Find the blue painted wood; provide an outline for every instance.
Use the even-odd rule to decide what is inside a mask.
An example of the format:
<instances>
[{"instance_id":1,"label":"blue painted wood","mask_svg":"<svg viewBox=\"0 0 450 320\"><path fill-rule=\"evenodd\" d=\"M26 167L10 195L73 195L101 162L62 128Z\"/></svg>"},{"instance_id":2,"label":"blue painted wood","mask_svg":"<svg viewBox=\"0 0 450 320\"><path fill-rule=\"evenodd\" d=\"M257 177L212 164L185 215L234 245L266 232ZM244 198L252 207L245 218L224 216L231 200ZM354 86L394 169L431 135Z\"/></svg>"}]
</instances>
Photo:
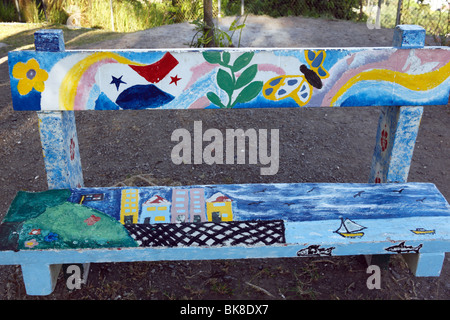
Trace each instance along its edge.
<instances>
[{"instance_id":1,"label":"blue painted wood","mask_svg":"<svg viewBox=\"0 0 450 320\"><path fill-rule=\"evenodd\" d=\"M83 187L83 179L75 121L74 113L70 111L53 111L51 112L39 112L39 127L48 185L49 189L58 189L72 187Z\"/></svg>"},{"instance_id":2,"label":"blue painted wood","mask_svg":"<svg viewBox=\"0 0 450 320\"><path fill-rule=\"evenodd\" d=\"M36 31L34 35L35 39L34 44L35 42L35 47L36 51L53 52L58 52L65 51L65 46L63 34L62 30L54 29L45 29Z\"/></svg>"},{"instance_id":3,"label":"blue painted wood","mask_svg":"<svg viewBox=\"0 0 450 320\"><path fill-rule=\"evenodd\" d=\"M381 109L378 128L377 130L376 141L369 180L370 183L389 183L406 182L408 177L415 144L423 111L423 107L385 107Z\"/></svg>"},{"instance_id":4,"label":"blue painted wood","mask_svg":"<svg viewBox=\"0 0 450 320\"><path fill-rule=\"evenodd\" d=\"M0 226L0 264L21 264L28 294L43 295L52 293L60 264L68 263L256 258L314 256L404 254L417 276L439 276L445 253L450 251L450 206L433 184L406 183L414 146L423 110L421 104L446 104L448 96L448 53L446 48L424 49L424 29L416 26L398 26L394 32L393 48L352 48L320 51L304 50L233 50L192 52L171 51L188 62L187 55L195 59L196 75L191 78L199 82L188 91L197 100L184 103L183 93L174 104L167 103L167 108L216 107L224 103L220 90L218 65L227 69L226 60L254 56L255 69L275 72L279 75L271 80L260 78L251 85L258 88L265 83L260 95L247 89L240 99L246 102L235 107L338 106L367 106L390 105L395 107L383 107L379 122L369 184L267 184L176 187L176 191L203 190L206 216L195 222L188 214L185 223L153 223L151 229L174 228L189 236L185 239L163 244L147 241L138 237L134 227L143 228L143 224L123 226L126 207L122 205L122 192L132 188L82 188L83 182L73 111L38 112L42 145L48 179L49 189L70 188L70 197L63 203L73 212L93 214L83 221L82 229L106 221L120 226L119 230L128 234L123 243L114 245L92 233L96 240L71 238L70 227L58 235L57 230L29 229L35 219L55 209L47 199L36 207L48 209L28 219L30 202L9 212ZM65 52L62 30L41 30L35 34L36 52L9 53L9 57L14 106L17 110L33 109L60 110L59 102L48 94L41 95L45 86L58 80L54 78L46 82L45 78L59 60L69 61L70 68L86 57L93 66L97 62L95 54L104 58L96 67L109 63L136 71L140 63L147 64L146 70L166 65L157 63L168 51L89 52ZM269 90L279 87L279 79L308 81L307 72L299 73L298 62L314 64L326 90L320 91L321 85L314 86L304 100L292 95L282 101ZM72 84L82 85L75 89L69 80L65 84L77 101L69 101L72 109L93 107L74 93L80 92L95 96L96 107L121 109L98 91L91 76L92 89L77 81L84 78L75 69L71 69ZM414 85L405 74L415 75L420 68L426 70L421 79L432 81L425 75L440 64L442 68L438 72L442 80L436 93L416 96ZM236 227L237 239L221 241L226 232L210 240L189 243L199 229L210 231L231 226ZM144 202L159 194L171 204L174 188L168 187L133 188L139 194L138 211ZM216 209L223 222L213 221L207 199L218 199L218 193L224 196ZM23 71L25 63L36 78L32 89L28 90ZM250 236L237 226L250 226L260 236L265 228L270 230L264 237ZM152 83L160 82L160 78L145 72L140 74ZM382 88L389 93L381 99L369 99ZM418 58L424 54L435 58L431 64L425 64ZM114 90L118 91L124 80L113 77ZM372 67L352 73L364 60ZM320 54L328 59L321 66L314 62ZM172 88L185 76L171 76ZM417 107L396 107L405 99ZM373 62L386 73L372 73ZM280 64L266 65L275 55ZM400 56L404 65L391 65ZM375 92L369 83L375 79L377 83ZM296 63L286 63L291 58L297 59ZM336 84L345 75L345 83ZM395 184L372 184L374 183L399 182ZM209 73L210 80L202 77ZM417 55L416 49L424 51ZM209 102L204 99L207 92Z\"/></svg>"},{"instance_id":5,"label":"blue painted wood","mask_svg":"<svg viewBox=\"0 0 450 320\"><path fill-rule=\"evenodd\" d=\"M36 263L36 261L30 261L30 263L21 263L21 268L25 285L26 291L28 295L47 295L53 292L57 281L57 277L59 272L61 268L61 264L49 265L48 262L44 262Z\"/></svg>"},{"instance_id":6,"label":"blue painted wood","mask_svg":"<svg viewBox=\"0 0 450 320\"><path fill-rule=\"evenodd\" d=\"M47 111L45 112L38 112L39 122L39 129L49 189L57 189L75 187L81 187L84 185L83 180L82 171L74 113L71 111ZM41 30L35 33L35 40L36 52L49 51L53 52L60 51L64 51L64 42L62 30Z\"/></svg>"},{"instance_id":7,"label":"blue painted wood","mask_svg":"<svg viewBox=\"0 0 450 320\"><path fill-rule=\"evenodd\" d=\"M407 49L397 48L282 49L237 49L191 50L187 49L157 50L99 50L93 51L79 50L55 52L29 51L10 52L8 56L14 110L75 110L174 109L324 107L396 106L409 105L447 105L450 88L450 48L438 47Z\"/></svg>"},{"instance_id":8,"label":"blue painted wood","mask_svg":"<svg viewBox=\"0 0 450 320\"><path fill-rule=\"evenodd\" d=\"M96 223L109 216L119 225L124 191L136 189L138 214L142 214L144 202L159 196L165 199L168 206L173 206L177 196L172 191L204 190L205 205L219 193L225 197L221 201L231 200L233 221L220 223L221 227L231 223L266 222L281 221L283 234L279 241L268 245L263 245L257 242L250 244L246 242L224 243L215 245L175 243L171 245L146 245L135 237L138 247L118 246L102 248L102 244L79 246L89 239L78 238L67 247L56 245L49 249L37 246L3 248L0 252L0 264L20 264L25 268L27 285L34 294L46 294L41 291L42 281L46 283L44 287L49 288L49 280L56 275L48 270L48 265L71 263L178 260L193 260L327 256L336 256L362 254L371 255L420 252L416 275L437 276L442 265L438 257L450 250L450 206L434 185L427 183L380 184L353 184L308 183L304 184L265 184L217 185L165 187L81 188L70 189L65 197L72 207L97 210L93 214L100 218ZM26 195L38 196L32 201L14 201L0 228L0 238L5 240L4 230L19 234L18 241L44 242L43 238L47 233L64 234L58 230L42 227L39 231L40 239L36 233L28 234L27 224L36 216L29 217L30 207L51 209L61 204L51 204L45 195L51 191L40 193L20 193L17 200ZM198 223L183 223L163 224L167 226L176 226L181 232L185 227L187 238L193 237L197 231L188 231L195 225L212 231L220 225L207 222ZM344 236L338 233L345 218L363 227L361 236ZM245 239L245 232L237 234L236 239ZM157 229L159 224L154 222L149 229ZM73 234L83 235L78 227ZM430 232L421 234L422 229ZM258 235L264 232L256 229ZM66 215L65 208L60 214ZM9 227L15 223L17 228ZM139 228L146 226L138 223ZM269 239L273 234L264 236Z\"/></svg>"},{"instance_id":9,"label":"blue painted wood","mask_svg":"<svg viewBox=\"0 0 450 320\"><path fill-rule=\"evenodd\" d=\"M435 277L440 275L442 266L445 258L445 252L440 252L426 253L422 252L418 253L405 254L403 257L410 267L411 270L415 276L420 277Z\"/></svg>"},{"instance_id":10,"label":"blue painted wood","mask_svg":"<svg viewBox=\"0 0 450 320\"><path fill-rule=\"evenodd\" d=\"M283 226L279 240L267 245L259 243L270 238L273 233L251 242L246 242L244 235L246 231L237 231L234 242L220 242L220 238L212 247L229 252L223 258L244 258L251 247L256 256L296 256L298 250L306 250L309 246L334 247L330 255L376 254L404 252L399 248L389 248L404 242L413 248L420 245L420 252L442 252L449 250L450 228L450 206L434 185L425 183L391 184L353 184L310 183L304 184L258 184L169 187L84 188L70 189L70 196L66 199L72 206L65 206L60 213L63 220L68 210L96 210L86 214L102 218L95 222L106 220L106 216L113 218L118 228L123 228L120 222L123 206L126 202L122 196L128 190L136 190L137 215L144 214L144 202L157 196L164 198L174 215L176 196L173 191L202 190L207 203L221 194L232 203L232 222L223 221L221 226L257 221L264 222L281 221ZM62 220L56 224L65 229L49 229L44 225L39 225L41 238L28 231L33 230L33 220L37 214L30 212L29 206L55 208L62 204L49 205L47 192L39 193L19 193L3 223L19 223L22 229L14 231L19 234L18 247L0 251L0 262L5 263L11 256L11 250L16 258L11 263L33 256L30 252L48 253L52 258L47 263L56 263L58 254L65 251L72 249L99 252L102 261L113 252L114 259L133 259L134 251L123 251L125 255L130 252L130 257L117 258L121 253L114 250L132 246L128 241L126 245L107 245L110 235L106 234L102 241L85 244L88 238L79 237L81 228L74 226L74 239L70 235L71 225L64 227ZM133 248L141 258L142 249L167 249L168 251L157 251L158 255L149 259L154 260L160 255L176 258L172 254L191 259L197 259L196 255L189 257L192 251L212 254L203 259L217 259L207 242L184 243L184 236L171 245L147 244L142 238L150 237L143 228L149 226L152 231L160 226L155 220L149 225L137 223L138 234L128 227L127 231L136 242L137 248ZM162 224L166 227L178 228L176 232L185 232L187 239L198 232L197 227L213 230L219 226L209 222L197 223L188 222L184 223ZM339 233L342 221L348 219L364 228L361 236L345 236ZM45 250L43 237L49 232L66 236L57 236L58 240ZM40 244L28 247L20 242L27 243L33 239ZM108 246L107 254L97 250ZM416 232L423 229L431 232L423 234ZM175 247L184 249L170 252ZM207 251L195 251L204 247ZM52 226L57 218L53 215ZM234 247L228 251L224 247ZM311 255L304 251L301 255ZM81 263L87 261L83 260L73 262ZM71 224L77 222L71 218ZM96 233L95 237L103 235Z\"/></svg>"},{"instance_id":11,"label":"blue painted wood","mask_svg":"<svg viewBox=\"0 0 450 320\"><path fill-rule=\"evenodd\" d=\"M393 47L403 48L404 49L421 48L424 46L426 33L424 28L416 25L399 25L395 27L394 32L393 43Z\"/></svg>"},{"instance_id":12,"label":"blue painted wood","mask_svg":"<svg viewBox=\"0 0 450 320\"><path fill-rule=\"evenodd\" d=\"M368 182L375 183L406 182L408 175L416 139L418 132L423 111L423 107L382 107L377 131L375 148L372 160L372 166ZM425 30L418 26L403 25L395 27L394 36L394 46L401 49L416 48L423 48L425 44Z\"/></svg>"},{"instance_id":13,"label":"blue painted wood","mask_svg":"<svg viewBox=\"0 0 450 320\"><path fill-rule=\"evenodd\" d=\"M48 187L50 189L78 187L84 186L75 120L75 116L73 111L38 111L39 130L46 172ZM32 261L31 264L21 263L24 280L26 286L27 294L32 295L44 295L49 294L53 291L57 277L62 265L36 264ZM40 30L35 33L35 48L37 52L61 52L65 51L64 39L62 30Z\"/></svg>"},{"instance_id":14,"label":"blue painted wood","mask_svg":"<svg viewBox=\"0 0 450 320\"><path fill-rule=\"evenodd\" d=\"M390 107L386 106L381 109L370 173L369 178L369 183L385 183L406 182L408 177L415 143L423 111L423 107ZM394 28L393 46L400 49L423 48L425 44L425 31L421 26L401 25Z\"/></svg>"}]
</instances>

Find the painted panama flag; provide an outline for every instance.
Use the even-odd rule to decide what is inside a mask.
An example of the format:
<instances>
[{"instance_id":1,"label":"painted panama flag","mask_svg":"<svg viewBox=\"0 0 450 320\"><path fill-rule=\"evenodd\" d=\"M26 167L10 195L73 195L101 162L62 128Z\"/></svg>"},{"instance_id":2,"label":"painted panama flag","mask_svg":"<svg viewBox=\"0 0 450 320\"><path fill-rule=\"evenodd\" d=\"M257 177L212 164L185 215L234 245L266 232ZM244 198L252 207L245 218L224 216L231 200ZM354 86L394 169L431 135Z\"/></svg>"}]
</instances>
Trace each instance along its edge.
<instances>
[{"instance_id":1,"label":"painted panama flag","mask_svg":"<svg viewBox=\"0 0 450 320\"><path fill-rule=\"evenodd\" d=\"M427 105L447 105L450 88L450 49L443 47L428 47L419 49L369 48L311 50L303 49L275 49L181 50L163 51L147 50L117 51L9 52L9 60L13 103L15 110L89 110L223 108L350 106Z\"/></svg>"}]
</instances>

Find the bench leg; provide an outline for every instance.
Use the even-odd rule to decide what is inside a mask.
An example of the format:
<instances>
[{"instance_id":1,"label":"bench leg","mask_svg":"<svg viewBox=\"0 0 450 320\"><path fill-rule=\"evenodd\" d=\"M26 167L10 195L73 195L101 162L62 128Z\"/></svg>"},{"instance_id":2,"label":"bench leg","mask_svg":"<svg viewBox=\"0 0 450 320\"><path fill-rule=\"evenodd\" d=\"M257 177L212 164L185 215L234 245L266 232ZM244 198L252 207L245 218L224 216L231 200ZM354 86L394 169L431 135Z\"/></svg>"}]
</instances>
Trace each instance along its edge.
<instances>
[{"instance_id":1,"label":"bench leg","mask_svg":"<svg viewBox=\"0 0 450 320\"><path fill-rule=\"evenodd\" d=\"M34 264L26 264L21 266L22 272L25 285L26 291L28 295L47 295L52 293L55 287L57 281L58 275L62 265L60 264L56 265Z\"/></svg>"},{"instance_id":2,"label":"bench leg","mask_svg":"<svg viewBox=\"0 0 450 320\"><path fill-rule=\"evenodd\" d=\"M365 260L368 266L372 265L376 265L380 267L380 269L385 270L387 270L389 266L390 258L391 255L389 254L379 254L375 255L365 255Z\"/></svg>"},{"instance_id":3,"label":"bench leg","mask_svg":"<svg viewBox=\"0 0 450 320\"><path fill-rule=\"evenodd\" d=\"M445 253L416 253L412 254L402 254L404 259L413 273L417 277L437 277L440 275L443 264L445 257Z\"/></svg>"}]
</instances>

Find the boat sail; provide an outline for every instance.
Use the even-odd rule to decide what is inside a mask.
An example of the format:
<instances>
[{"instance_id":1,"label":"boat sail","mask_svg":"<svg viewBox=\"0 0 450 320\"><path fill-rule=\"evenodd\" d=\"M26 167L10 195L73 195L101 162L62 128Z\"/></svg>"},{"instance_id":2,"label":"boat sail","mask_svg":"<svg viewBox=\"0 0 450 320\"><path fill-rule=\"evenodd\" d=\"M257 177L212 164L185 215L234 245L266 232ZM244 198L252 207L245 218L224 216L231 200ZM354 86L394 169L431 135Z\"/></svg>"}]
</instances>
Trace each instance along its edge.
<instances>
[{"instance_id":1,"label":"boat sail","mask_svg":"<svg viewBox=\"0 0 450 320\"><path fill-rule=\"evenodd\" d=\"M335 231L333 232L337 233L342 236L348 238L356 238L361 237L365 234L364 233L360 231L367 228L363 226L362 226L347 218L341 218L341 224L339 228Z\"/></svg>"}]
</instances>

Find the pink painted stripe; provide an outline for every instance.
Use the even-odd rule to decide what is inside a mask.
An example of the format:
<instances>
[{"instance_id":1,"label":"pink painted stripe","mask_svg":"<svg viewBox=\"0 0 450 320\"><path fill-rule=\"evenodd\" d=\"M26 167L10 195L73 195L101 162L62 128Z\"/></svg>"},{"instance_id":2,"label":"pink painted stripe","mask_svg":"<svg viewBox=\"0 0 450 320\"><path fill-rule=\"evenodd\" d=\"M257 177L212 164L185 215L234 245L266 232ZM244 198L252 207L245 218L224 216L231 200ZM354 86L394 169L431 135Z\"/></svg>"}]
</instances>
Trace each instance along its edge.
<instances>
[{"instance_id":1,"label":"pink painted stripe","mask_svg":"<svg viewBox=\"0 0 450 320\"><path fill-rule=\"evenodd\" d=\"M95 76L99 68L103 65L109 63L117 63L117 61L111 58L109 58L97 62L91 65L82 76L79 83L78 82L77 90L74 102L74 110L85 110L87 102L89 97L89 93L95 83Z\"/></svg>"}]
</instances>

